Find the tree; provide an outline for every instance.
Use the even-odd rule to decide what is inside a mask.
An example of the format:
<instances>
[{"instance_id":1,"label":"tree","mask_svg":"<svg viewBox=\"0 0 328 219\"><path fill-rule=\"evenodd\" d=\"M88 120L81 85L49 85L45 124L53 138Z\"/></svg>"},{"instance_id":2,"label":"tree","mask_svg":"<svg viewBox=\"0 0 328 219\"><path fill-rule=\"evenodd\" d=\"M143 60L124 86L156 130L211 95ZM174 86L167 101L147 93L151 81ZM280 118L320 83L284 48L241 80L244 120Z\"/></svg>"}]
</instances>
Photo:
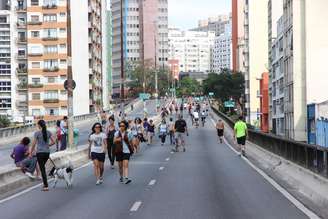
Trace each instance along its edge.
<instances>
[{"instance_id":1,"label":"tree","mask_svg":"<svg viewBox=\"0 0 328 219\"><path fill-rule=\"evenodd\" d=\"M239 72L232 72L231 70L227 69L223 69L220 74L212 73L209 74L207 79L206 80L205 79L203 84L204 92L208 94L210 92L214 92L214 95L221 103L228 100L232 98L234 101L239 103L240 98L244 92L245 87L245 83L243 74Z\"/></svg>"},{"instance_id":2,"label":"tree","mask_svg":"<svg viewBox=\"0 0 328 219\"><path fill-rule=\"evenodd\" d=\"M10 124L10 120L5 116L0 116L0 128L5 128L9 126Z\"/></svg>"},{"instance_id":3,"label":"tree","mask_svg":"<svg viewBox=\"0 0 328 219\"><path fill-rule=\"evenodd\" d=\"M184 77L179 83L179 85L177 89L177 95L178 97L187 96L195 94L199 94L202 93L202 89L200 83L196 80L189 77Z\"/></svg>"}]
</instances>

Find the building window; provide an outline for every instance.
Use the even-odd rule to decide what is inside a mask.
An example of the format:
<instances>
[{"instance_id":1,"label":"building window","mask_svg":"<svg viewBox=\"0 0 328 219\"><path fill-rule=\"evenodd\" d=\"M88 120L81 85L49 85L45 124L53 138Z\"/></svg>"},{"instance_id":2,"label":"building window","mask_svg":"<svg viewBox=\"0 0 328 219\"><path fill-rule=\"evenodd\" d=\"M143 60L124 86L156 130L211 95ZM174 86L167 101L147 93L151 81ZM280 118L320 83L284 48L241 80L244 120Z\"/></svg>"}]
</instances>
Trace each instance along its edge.
<instances>
[{"instance_id":1,"label":"building window","mask_svg":"<svg viewBox=\"0 0 328 219\"><path fill-rule=\"evenodd\" d=\"M38 31L31 31L31 36L34 38L39 38L40 36L40 32Z\"/></svg>"},{"instance_id":2,"label":"building window","mask_svg":"<svg viewBox=\"0 0 328 219\"><path fill-rule=\"evenodd\" d=\"M54 6L52 5L56 6L57 4L57 0L44 0L44 1L43 5L46 6Z\"/></svg>"},{"instance_id":3,"label":"building window","mask_svg":"<svg viewBox=\"0 0 328 219\"><path fill-rule=\"evenodd\" d=\"M60 61L60 65L66 65L66 60L65 59L61 59Z\"/></svg>"},{"instance_id":4,"label":"building window","mask_svg":"<svg viewBox=\"0 0 328 219\"><path fill-rule=\"evenodd\" d=\"M61 34L65 34L66 32L66 28L60 28L60 30L59 30Z\"/></svg>"},{"instance_id":5,"label":"building window","mask_svg":"<svg viewBox=\"0 0 328 219\"><path fill-rule=\"evenodd\" d=\"M60 49L66 49L66 44L60 44Z\"/></svg>"},{"instance_id":6,"label":"building window","mask_svg":"<svg viewBox=\"0 0 328 219\"><path fill-rule=\"evenodd\" d=\"M62 12L60 13L60 17L65 17L66 15L66 13Z\"/></svg>"},{"instance_id":7,"label":"building window","mask_svg":"<svg viewBox=\"0 0 328 219\"><path fill-rule=\"evenodd\" d=\"M45 46L44 49L44 53L48 54L51 53L57 53L58 52L58 48L57 45L48 45L50 46Z\"/></svg>"},{"instance_id":8,"label":"building window","mask_svg":"<svg viewBox=\"0 0 328 219\"><path fill-rule=\"evenodd\" d=\"M47 79L47 83L56 83L57 80L56 79L58 78L54 77L48 77Z\"/></svg>"},{"instance_id":9,"label":"building window","mask_svg":"<svg viewBox=\"0 0 328 219\"><path fill-rule=\"evenodd\" d=\"M57 15L55 14L45 14L43 17L43 21L46 22L56 22L57 20Z\"/></svg>"},{"instance_id":10,"label":"building window","mask_svg":"<svg viewBox=\"0 0 328 219\"><path fill-rule=\"evenodd\" d=\"M40 93L32 93L32 100L40 100Z\"/></svg>"},{"instance_id":11,"label":"building window","mask_svg":"<svg viewBox=\"0 0 328 219\"><path fill-rule=\"evenodd\" d=\"M31 0L31 6L39 6L39 0Z\"/></svg>"},{"instance_id":12,"label":"building window","mask_svg":"<svg viewBox=\"0 0 328 219\"><path fill-rule=\"evenodd\" d=\"M35 69L39 69L40 67L40 62L32 62L32 68Z\"/></svg>"},{"instance_id":13,"label":"building window","mask_svg":"<svg viewBox=\"0 0 328 219\"><path fill-rule=\"evenodd\" d=\"M40 84L41 83L41 79L39 78L32 78L32 84Z\"/></svg>"},{"instance_id":14,"label":"building window","mask_svg":"<svg viewBox=\"0 0 328 219\"><path fill-rule=\"evenodd\" d=\"M40 116L41 114L41 113L40 109L32 109L32 116Z\"/></svg>"},{"instance_id":15,"label":"building window","mask_svg":"<svg viewBox=\"0 0 328 219\"><path fill-rule=\"evenodd\" d=\"M31 53L32 54L41 54L42 53L41 48L40 46L32 46L30 47Z\"/></svg>"},{"instance_id":16,"label":"building window","mask_svg":"<svg viewBox=\"0 0 328 219\"><path fill-rule=\"evenodd\" d=\"M39 16L37 15L32 15L31 17L31 21L34 22L39 22Z\"/></svg>"},{"instance_id":17,"label":"building window","mask_svg":"<svg viewBox=\"0 0 328 219\"><path fill-rule=\"evenodd\" d=\"M43 35L44 33L44 37L52 38L56 38L57 36L57 29L45 29Z\"/></svg>"},{"instance_id":18,"label":"building window","mask_svg":"<svg viewBox=\"0 0 328 219\"><path fill-rule=\"evenodd\" d=\"M48 69L57 68L58 66L58 60L45 60L44 63L44 68Z\"/></svg>"}]
</instances>

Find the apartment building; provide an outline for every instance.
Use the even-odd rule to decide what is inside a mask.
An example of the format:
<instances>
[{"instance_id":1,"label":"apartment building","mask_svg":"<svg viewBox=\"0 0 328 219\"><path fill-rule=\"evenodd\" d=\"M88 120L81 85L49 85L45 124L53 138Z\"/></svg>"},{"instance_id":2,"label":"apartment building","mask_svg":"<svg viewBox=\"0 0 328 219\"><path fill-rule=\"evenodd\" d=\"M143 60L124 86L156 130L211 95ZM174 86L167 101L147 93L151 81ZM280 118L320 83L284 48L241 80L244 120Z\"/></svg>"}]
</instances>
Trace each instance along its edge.
<instances>
[{"instance_id":1,"label":"apartment building","mask_svg":"<svg viewBox=\"0 0 328 219\"><path fill-rule=\"evenodd\" d=\"M169 28L169 60L179 60L179 67L180 71L185 72L198 72L209 73L211 69L212 57L212 51L214 44L215 33L213 32L184 31L174 28Z\"/></svg>"},{"instance_id":2,"label":"apartment building","mask_svg":"<svg viewBox=\"0 0 328 219\"><path fill-rule=\"evenodd\" d=\"M285 110L285 102L284 97L285 99L284 66L284 18L285 17L281 16L276 25L277 29L276 33L277 33L276 37L273 41L271 45L269 62L271 63L269 69L270 69L269 78L269 123L270 129L273 133L281 136L285 135L285 114L284 116Z\"/></svg>"},{"instance_id":3,"label":"apartment building","mask_svg":"<svg viewBox=\"0 0 328 219\"><path fill-rule=\"evenodd\" d=\"M198 27L196 28L191 29L191 31L208 32L210 31L215 33L216 36L219 36L225 32L226 26L230 21L230 15L217 15L219 16L210 17L207 19L198 21Z\"/></svg>"},{"instance_id":4,"label":"apartment building","mask_svg":"<svg viewBox=\"0 0 328 219\"><path fill-rule=\"evenodd\" d=\"M74 115L80 115L101 110L109 102L106 98L110 95L105 94L107 86L106 82L107 78L105 73L107 64L102 62L107 57L103 50L105 42L105 34L102 34L106 27L104 20L106 11L105 0L92 0L70 1L71 29L68 29L68 0L14 0L12 1L1 1L0 20L1 29L0 36L0 81L1 99L0 113L16 117L32 116L49 120L55 119L67 114L67 93L63 85L67 77L68 64L72 65L73 78L77 85L74 91L73 108ZM72 52L72 58L68 57L67 50L70 45Z\"/></svg>"},{"instance_id":5,"label":"apartment building","mask_svg":"<svg viewBox=\"0 0 328 219\"><path fill-rule=\"evenodd\" d=\"M213 65L211 71L218 73L220 73L222 69L232 69L232 59L231 61L232 56L231 54L232 48L231 25L230 21L227 25L226 23L225 32L220 35L215 37L214 42L214 44L212 54L212 61Z\"/></svg>"},{"instance_id":6,"label":"apartment building","mask_svg":"<svg viewBox=\"0 0 328 219\"><path fill-rule=\"evenodd\" d=\"M123 2L123 30L124 64L125 68L133 67L135 63L149 65L159 67L167 66L168 54L168 0L127 0ZM113 43L112 56L113 58L112 65L113 91L114 95L120 92L121 74L121 4L121 0L112 0L111 4L112 10L112 24Z\"/></svg>"},{"instance_id":7,"label":"apartment building","mask_svg":"<svg viewBox=\"0 0 328 219\"><path fill-rule=\"evenodd\" d=\"M112 15L111 6L109 1L107 1L106 16L106 41L106 50L107 58L105 59L107 63L106 70L107 79L106 83L107 83L108 100L109 104L112 99L112 84L113 86L112 79ZM110 107L110 106L111 105L107 106Z\"/></svg>"}]
</instances>

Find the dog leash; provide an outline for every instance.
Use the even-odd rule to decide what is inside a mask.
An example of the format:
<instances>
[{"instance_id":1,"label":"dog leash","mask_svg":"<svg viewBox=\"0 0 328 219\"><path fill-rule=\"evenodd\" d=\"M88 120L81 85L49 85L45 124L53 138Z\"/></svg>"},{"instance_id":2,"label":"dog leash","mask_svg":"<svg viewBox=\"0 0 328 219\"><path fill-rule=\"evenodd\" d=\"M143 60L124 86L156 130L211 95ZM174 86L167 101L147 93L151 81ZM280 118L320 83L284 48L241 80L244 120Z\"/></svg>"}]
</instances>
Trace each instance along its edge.
<instances>
[{"instance_id":1,"label":"dog leash","mask_svg":"<svg viewBox=\"0 0 328 219\"><path fill-rule=\"evenodd\" d=\"M50 157L49 155L49 159L55 168L57 168L57 167L54 162Z\"/></svg>"}]
</instances>

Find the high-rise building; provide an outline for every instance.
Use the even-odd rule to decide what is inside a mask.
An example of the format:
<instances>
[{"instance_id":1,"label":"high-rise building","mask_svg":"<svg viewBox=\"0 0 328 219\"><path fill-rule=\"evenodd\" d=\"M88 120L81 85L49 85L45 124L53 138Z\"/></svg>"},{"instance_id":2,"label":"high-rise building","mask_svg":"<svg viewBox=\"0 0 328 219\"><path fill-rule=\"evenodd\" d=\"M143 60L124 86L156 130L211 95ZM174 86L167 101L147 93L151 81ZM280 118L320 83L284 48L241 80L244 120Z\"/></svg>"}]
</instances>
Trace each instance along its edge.
<instances>
[{"instance_id":1,"label":"high-rise building","mask_svg":"<svg viewBox=\"0 0 328 219\"><path fill-rule=\"evenodd\" d=\"M109 1L107 1L106 20L106 48L107 58L104 60L107 62L106 71L107 79L106 84L107 82L108 101L110 102L112 99L112 15L111 6Z\"/></svg>"},{"instance_id":2,"label":"high-rise building","mask_svg":"<svg viewBox=\"0 0 328 219\"><path fill-rule=\"evenodd\" d=\"M0 78L0 84L2 92L1 98L0 113L17 117L22 117L30 115L48 120L55 119L67 114L67 93L63 85L67 77L68 64L72 66L72 74L76 84L73 101L74 108L73 115L79 115L97 111L106 106L105 96L103 90L107 87L105 74L104 74L107 63L102 63L106 58L103 48L105 44L105 35L101 32L105 30L104 20L105 16L105 0L92 0L70 1L70 10L68 10L68 0L12 0L14 1L1 1L0 15L1 35L0 41L2 46L1 50L2 54L0 60L1 71ZM69 29L67 12L71 14L71 29ZM72 51L72 57L68 57L67 50L70 46Z\"/></svg>"},{"instance_id":3,"label":"high-rise building","mask_svg":"<svg viewBox=\"0 0 328 219\"><path fill-rule=\"evenodd\" d=\"M168 55L168 0L146 0L142 1L130 0L123 0L123 28L124 68L128 69L128 68L136 63L159 67L167 65ZM113 82L113 93L119 93L121 80L120 78L121 70L121 1L119 0L112 0L111 5L112 3L113 39L113 50L112 54L113 60L112 74Z\"/></svg>"},{"instance_id":4,"label":"high-rise building","mask_svg":"<svg viewBox=\"0 0 328 219\"><path fill-rule=\"evenodd\" d=\"M179 67L180 71L187 72L198 72L209 73L211 69L212 57L212 51L214 43L215 33L213 32L184 31L175 28L170 28L169 33L169 60L179 60Z\"/></svg>"},{"instance_id":5,"label":"high-rise building","mask_svg":"<svg viewBox=\"0 0 328 219\"><path fill-rule=\"evenodd\" d=\"M226 26L224 33L219 36L215 37L213 49L212 54L212 67L211 71L213 72L220 73L222 69L231 69L232 65L231 66L232 62L231 57L232 59L231 52L232 43L231 36L231 23L229 22Z\"/></svg>"},{"instance_id":6,"label":"high-rise building","mask_svg":"<svg viewBox=\"0 0 328 219\"><path fill-rule=\"evenodd\" d=\"M210 17L207 19L198 21L198 27L196 28L191 29L191 31L207 32L212 31L210 32L215 32L216 36L219 36L225 32L225 28L228 23L229 23L230 19L230 15L219 15L214 17Z\"/></svg>"},{"instance_id":7,"label":"high-rise building","mask_svg":"<svg viewBox=\"0 0 328 219\"><path fill-rule=\"evenodd\" d=\"M245 105L246 121L254 125L258 125L260 117L260 105L257 96L259 89L259 84L257 79L260 78L262 73L268 71L268 22L264 20L263 22L259 22L259 18L268 18L268 0L261 1L245 1L244 14L244 34L245 32L244 40L245 44L243 53L244 55L245 81Z\"/></svg>"}]
</instances>

